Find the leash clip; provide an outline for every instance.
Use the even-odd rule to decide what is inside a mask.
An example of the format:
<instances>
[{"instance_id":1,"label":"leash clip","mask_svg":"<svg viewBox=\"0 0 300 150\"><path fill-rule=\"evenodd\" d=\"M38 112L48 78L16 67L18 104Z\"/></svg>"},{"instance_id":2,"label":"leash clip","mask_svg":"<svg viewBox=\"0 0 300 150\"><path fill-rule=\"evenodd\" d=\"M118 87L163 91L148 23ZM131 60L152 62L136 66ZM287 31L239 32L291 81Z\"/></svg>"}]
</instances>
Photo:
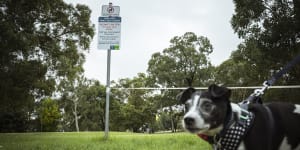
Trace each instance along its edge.
<instances>
[{"instance_id":1,"label":"leash clip","mask_svg":"<svg viewBox=\"0 0 300 150\"><path fill-rule=\"evenodd\" d=\"M240 107L246 110L248 110L248 105L251 103L258 103L262 104L262 100L261 100L260 96L263 95L265 90L268 89L269 85L270 87L270 83L268 81L264 81L263 85L264 86L260 89L253 90L255 91L246 99L239 103Z\"/></svg>"},{"instance_id":2,"label":"leash clip","mask_svg":"<svg viewBox=\"0 0 300 150\"><path fill-rule=\"evenodd\" d=\"M258 96L263 95L265 90L268 89L269 85L268 81L264 81L263 86L261 89L256 89L252 95L254 96Z\"/></svg>"}]
</instances>

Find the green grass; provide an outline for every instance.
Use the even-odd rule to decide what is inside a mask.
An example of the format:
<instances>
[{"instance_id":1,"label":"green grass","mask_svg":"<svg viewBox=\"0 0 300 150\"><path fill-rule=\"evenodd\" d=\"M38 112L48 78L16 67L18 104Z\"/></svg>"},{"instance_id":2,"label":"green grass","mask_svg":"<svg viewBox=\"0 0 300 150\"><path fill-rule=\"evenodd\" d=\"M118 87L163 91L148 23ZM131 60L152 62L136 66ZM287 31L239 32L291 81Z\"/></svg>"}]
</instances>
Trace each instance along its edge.
<instances>
[{"instance_id":1,"label":"green grass","mask_svg":"<svg viewBox=\"0 0 300 150\"><path fill-rule=\"evenodd\" d=\"M209 150L210 146L205 142L199 139L197 136L186 133L178 133L156 134L140 134L134 133L112 132L109 135L109 140L103 140L104 132L81 132L79 133L69 132L67 133L16 133L0 134L0 150L186 150Z\"/></svg>"}]
</instances>

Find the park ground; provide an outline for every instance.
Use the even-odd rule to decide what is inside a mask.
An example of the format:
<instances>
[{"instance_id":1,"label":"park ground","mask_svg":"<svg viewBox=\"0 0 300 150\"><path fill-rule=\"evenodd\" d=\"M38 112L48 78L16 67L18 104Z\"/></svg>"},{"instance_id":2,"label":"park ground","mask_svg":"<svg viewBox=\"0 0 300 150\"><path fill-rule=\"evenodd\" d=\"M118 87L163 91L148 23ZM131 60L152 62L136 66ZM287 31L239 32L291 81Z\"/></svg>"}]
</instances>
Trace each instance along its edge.
<instances>
[{"instance_id":1,"label":"park ground","mask_svg":"<svg viewBox=\"0 0 300 150\"><path fill-rule=\"evenodd\" d=\"M114 132L110 132L108 140L104 140L104 132L66 132L64 133L52 132L50 133L0 133L0 150L57 150L186 150L184 149L193 150L209 150L210 146L199 138L197 136L186 133L178 133L148 134L136 133Z\"/></svg>"}]
</instances>

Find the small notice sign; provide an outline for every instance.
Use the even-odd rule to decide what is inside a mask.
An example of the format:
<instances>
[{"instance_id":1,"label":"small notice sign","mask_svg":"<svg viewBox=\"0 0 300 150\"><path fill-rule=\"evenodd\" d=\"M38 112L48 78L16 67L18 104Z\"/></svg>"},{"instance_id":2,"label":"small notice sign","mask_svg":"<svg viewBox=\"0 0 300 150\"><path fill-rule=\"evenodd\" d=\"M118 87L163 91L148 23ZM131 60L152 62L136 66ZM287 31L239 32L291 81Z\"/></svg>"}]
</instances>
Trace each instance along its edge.
<instances>
[{"instance_id":1,"label":"small notice sign","mask_svg":"<svg viewBox=\"0 0 300 150\"><path fill-rule=\"evenodd\" d=\"M119 16L120 12L120 6L105 5L103 5L102 8L101 16Z\"/></svg>"},{"instance_id":2,"label":"small notice sign","mask_svg":"<svg viewBox=\"0 0 300 150\"><path fill-rule=\"evenodd\" d=\"M121 17L114 16L116 17L99 17L98 20L99 25L98 26L98 49L102 49L107 50L109 49L114 50L119 50L120 48L121 29Z\"/></svg>"}]
</instances>

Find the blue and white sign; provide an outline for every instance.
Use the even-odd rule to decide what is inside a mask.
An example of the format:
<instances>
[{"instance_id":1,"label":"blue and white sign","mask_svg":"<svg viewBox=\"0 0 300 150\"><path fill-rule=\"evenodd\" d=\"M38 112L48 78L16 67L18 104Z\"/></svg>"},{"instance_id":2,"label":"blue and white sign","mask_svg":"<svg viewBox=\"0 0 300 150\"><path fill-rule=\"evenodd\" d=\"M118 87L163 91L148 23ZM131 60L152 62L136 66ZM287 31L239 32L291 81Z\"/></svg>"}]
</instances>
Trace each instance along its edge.
<instances>
[{"instance_id":1,"label":"blue and white sign","mask_svg":"<svg viewBox=\"0 0 300 150\"><path fill-rule=\"evenodd\" d=\"M107 49L115 50L119 50L120 48L121 30L121 17L120 17L114 16L116 17L99 17L98 20L99 25L98 26L98 49L109 50Z\"/></svg>"}]
</instances>

